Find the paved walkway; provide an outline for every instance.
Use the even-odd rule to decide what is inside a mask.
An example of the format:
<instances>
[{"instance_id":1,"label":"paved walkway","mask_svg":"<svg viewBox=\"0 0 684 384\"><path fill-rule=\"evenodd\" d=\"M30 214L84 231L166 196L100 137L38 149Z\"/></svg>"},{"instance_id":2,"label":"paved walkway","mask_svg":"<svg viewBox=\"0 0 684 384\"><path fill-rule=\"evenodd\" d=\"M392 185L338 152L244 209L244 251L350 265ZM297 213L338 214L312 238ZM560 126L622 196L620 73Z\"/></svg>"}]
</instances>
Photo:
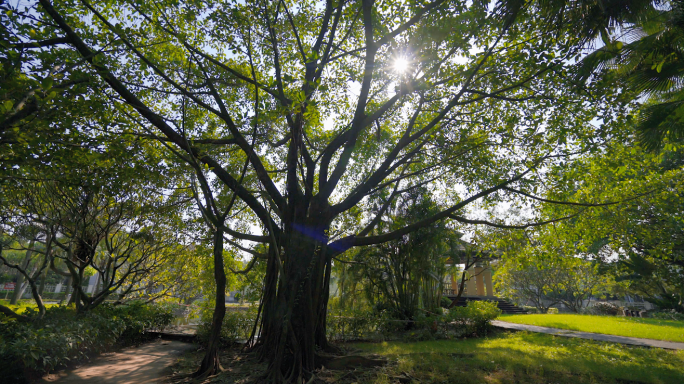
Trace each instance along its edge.
<instances>
[{"instance_id":1,"label":"paved walkway","mask_svg":"<svg viewBox=\"0 0 684 384\"><path fill-rule=\"evenodd\" d=\"M172 373L170 367L182 353L197 346L192 344L176 341L168 341L158 340L138 347L128 348L115 353L106 353L81 367L71 370L62 371L43 377L41 383L74 384L92 383L115 384L133 384L158 383Z\"/></svg>"},{"instance_id":2,"label":"paved walkway","mask_svg":"<svg viewBox=\"0 0 684 384\"><path fill-rule=\"evenodd\" d=\"M672 342L659 340L639 338L611 335L586 332L568 330L524 324L513 323L495 320L491 323L496 327L511 330L526 331L549 334L560 336L588 339L600 341L618 343L637 346L679 350L684 350L684 343L678 342Z\"/></svg>"}]
</instances>

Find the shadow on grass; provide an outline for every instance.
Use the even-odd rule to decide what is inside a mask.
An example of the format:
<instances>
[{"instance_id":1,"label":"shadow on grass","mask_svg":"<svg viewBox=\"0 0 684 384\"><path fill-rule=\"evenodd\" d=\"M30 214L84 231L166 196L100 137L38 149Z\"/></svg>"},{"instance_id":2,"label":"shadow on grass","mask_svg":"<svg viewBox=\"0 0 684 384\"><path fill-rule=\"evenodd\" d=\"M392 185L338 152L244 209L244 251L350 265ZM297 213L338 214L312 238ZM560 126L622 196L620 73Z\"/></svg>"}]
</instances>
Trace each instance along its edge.
<instances>
[{"instance_id":1,"label":"shadow on grass","mask_svg":"<svg viewBox=\"0 0 684 384\"><path fill-rule=\"evenodd\" d=\"M393 357L398 360L397 370L409 372L423 383L456 382L545 383L549 382L574 384L595 382L622 383L684 383L684 353L666 351L657 349L631 348L619 345L524 332L512 333L499 333L488 337L475 339L431 341L414 343L388 343L372 346L369 351Z\"/></svg>"},{"instance_id":2,"label":"shadow on grass","mask_svg":"<svg viewBox=\"0 0 684 384\"><path fill-rule=\"evenodd\" d=\"M684 321L666 320L655 319L645 318L632 318L631 321L648 325L654 325L671 327L684 329Z\"/></svg>"}]
</instances>

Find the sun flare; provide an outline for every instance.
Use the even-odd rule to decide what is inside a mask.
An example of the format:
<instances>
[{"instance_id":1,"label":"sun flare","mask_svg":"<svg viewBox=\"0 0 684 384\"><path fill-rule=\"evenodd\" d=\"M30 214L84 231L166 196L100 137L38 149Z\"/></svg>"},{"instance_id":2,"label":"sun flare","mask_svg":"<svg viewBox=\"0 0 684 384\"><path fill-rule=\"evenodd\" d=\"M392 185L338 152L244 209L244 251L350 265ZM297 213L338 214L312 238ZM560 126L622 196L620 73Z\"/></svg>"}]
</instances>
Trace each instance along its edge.
<instances>
[{"instance_id":1,"label":"sun flare","mask_svg":"<svg viewBox=\"0 0 684 384\"><path fill-rule=\"evenodd\" d=\"M395 60L394 65L394 69L396 72L401 74L406 72L408 70L409 64L407 60L403 58L399 58Z\"/></svg>"}]
</instances>

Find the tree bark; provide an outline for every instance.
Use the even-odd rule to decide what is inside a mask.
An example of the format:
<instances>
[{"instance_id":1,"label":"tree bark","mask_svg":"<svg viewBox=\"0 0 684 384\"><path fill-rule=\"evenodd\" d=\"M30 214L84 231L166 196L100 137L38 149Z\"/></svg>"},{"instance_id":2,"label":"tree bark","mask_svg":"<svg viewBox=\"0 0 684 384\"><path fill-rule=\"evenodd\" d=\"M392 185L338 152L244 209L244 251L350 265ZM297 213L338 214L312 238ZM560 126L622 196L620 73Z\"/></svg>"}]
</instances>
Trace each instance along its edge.
<instances>
[{"instance_id":1,"label":"tree bark","mask_svg":"<svg viewBox=\"0 0 684 384\"><path fill-rule=\"evenodd\" d=\"M43 296L46 283L47 277L49 270L49 268L45 268L45 270L40 278L40 284L38 290L39 295Z\"/></svg>"},{"instance_id":2,"label":"tree bark","mask_svg":"<svg viewBox=\"0 0 684 384\"><path fill-rule=\"evenodd\" d=\"M474 265L474 260L472 264L470 262L470 257L468 256L464 265L464 269L462 273L462 276L457 295L450 305L449 304L449 309L454 308L457 304L462 295L466 280L470 279L466 279L466 275L467 269Z\"/></svg>"},{"instance_id":3,"label":"tree bark","mask_svg":"<svg viewBox=\"0 0 684 384\"><path fill-rule=\"evenodd\" d=\"M194 373L192 377L201 378L216 374L223 370L220 364L218 349L222 325L226 310L225 305L226 276L224 268L223 253L223 228L217 228L214 234L214 248L213 252L214 266L214 275L216 283L215 307L212 322L209 341L205 355L200 366L199 370Z\"/></svg>"},{"instance_id":4,"label":"tree bark","mask_svg":"<svg viewBox=\"0 0 684 384\"><path fill-rule=\"evenodd\" d=\"M73 277L69 276L65 284L65 291L62 297L59 302L59 305L62 305L69 294L72 280L72 278Z\"/></svg>"},{"instance_id":5,"label":"tree bark","mask_svg":"<svg viewBox=\"0 0 684 384\"><path fill-rule=\"evenodd\" d=\"M16 305L23 295L28 284L25 284L25 276L21 273L17 271L16 275L17 277L17 281L10 302L11 305ZM29 244L28 248L25 254L25 257L21 265L24 270L27 270L34 250L35 240L36 239L32 239Z\"/></svg>"},{"instance_id":6,"label":"tree bark","mask_svg":"<svg viewBox=\"0 0 684 384\"><path fill-rule=\"evenodd\" d=\"M260 337L258 341L261 357L269 361L269 367L264 381L272 383L297 382L310 379L313 371L321 366L323 361L317 350L330 349L326 336L325 322L327 315L327 305L329 294L330 269L331 265L327 252L328 230L330 221L324 210L310 209L298 223L287 225L281 241L283 252L282 259L277 252L270 252L264 291L263 318Z\"/></svg>"}]
</instances>

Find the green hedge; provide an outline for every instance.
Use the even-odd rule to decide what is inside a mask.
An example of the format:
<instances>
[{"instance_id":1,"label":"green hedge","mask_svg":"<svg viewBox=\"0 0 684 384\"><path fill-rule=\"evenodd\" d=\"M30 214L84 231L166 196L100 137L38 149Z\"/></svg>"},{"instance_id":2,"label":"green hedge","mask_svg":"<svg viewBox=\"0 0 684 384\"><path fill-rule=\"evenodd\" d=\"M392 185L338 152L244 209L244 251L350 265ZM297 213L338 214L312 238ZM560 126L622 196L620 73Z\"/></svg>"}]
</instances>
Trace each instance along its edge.
<instances>
[{"instance_id":1,"label":"green hedge","mask_svg":"<svg viewBox=\"0 0 684 384\"><path fill-rule=\"evenodd\" d=\"M387 312L359 311L334 312L329 314L327 324L327 334L329 340L343 341L360 340L427 340L469 336L486 334L491 325L491 321L497 318L501 312L494 302L480 301L469 301L465 307L455 307L449 310L443 309L441 313L431 313L425 312L412 320L398 320L391 317Z\"/></svg>"},{"instance_id":2,"label":"green hedge","mask_svg":"<svg viewBox=\"0 0 684 384\"><path fill-rule=\"evenodd\" d=\"M684 321L684 313L679 313L673 310L668 311L650 312L649 311L648 316L649 317L657 319L666 320Z\"/></svg>"},{"instance_id":3,"label":"green hedge","mask_svg":"<svg viewBox=\"0 0 684 384\"><path fill-rule=\"evenodd\" d=\"M456 307L450 310L443 309L441 313L434 314L426 312L413 320L399 320L391 317L387 311L378 311L364 310L346 311L334 310L329 312L327 319L327 337L331 341L374 340L427 340L487 334L492 322L501 312L494 302L480 301L469 301L466 307ZM221 334L221 342L227 344L233 343L239 340L246 340L251 334L256 316L256 307L251 307L247 310L227 311L223 323ZM197 332L200 342L204 343L208 342L211 322L211 315L210 311L204 311Z\"/></svg>"},{"instance_id":4,"label":"green hedge","mask_svg":"<svg viewBox=\"0 0 684 384\"><path fill-rule=\"evenodd\" d=\"M239 340L247 340L251 334L256 316L257 310L257 306L252 306L245 310L227 310L223 322L220 337L221 341L225 344L231 344ZM213 313L205 311L201 315L200 323L197 328L197 337L200 342L206 344L209 338Z\"/></svg>"},{"instance_id":5,"label":"green hedge","mask_svg":"<svg viewBox=\"0 0 684 384\"><path fill-rule=\"evenodd\" d=\"M128 345L138 343L146 339L145 331L152 329L162 328L171 323L173 317L170 310L161 306L133 303L125 306L115 306L104 304L85 314L77 314L73 308L61 307L48 308L45 317L37 322L21 323L0 315L0 377L8 378L12 382L20 382L29 378L35 377L71 363L86 360L91 356L110 349L117 345ZM24 314L31 316L31 309Z\"/></svg>"},{"instance_id":6,"label":"green hedge","mask_svg":"<svg viewBox=\"0 0 684 384\"><path fill-rule=\"evenodd\" d=\"M522 308L531 314L544 314L542 311L537 308L533 306L522 306ZM547 314L558 314L559 312L558 308L556 308L551 307L547 309L549 310L545 313Z\"/></svg>"}]
</instances>

